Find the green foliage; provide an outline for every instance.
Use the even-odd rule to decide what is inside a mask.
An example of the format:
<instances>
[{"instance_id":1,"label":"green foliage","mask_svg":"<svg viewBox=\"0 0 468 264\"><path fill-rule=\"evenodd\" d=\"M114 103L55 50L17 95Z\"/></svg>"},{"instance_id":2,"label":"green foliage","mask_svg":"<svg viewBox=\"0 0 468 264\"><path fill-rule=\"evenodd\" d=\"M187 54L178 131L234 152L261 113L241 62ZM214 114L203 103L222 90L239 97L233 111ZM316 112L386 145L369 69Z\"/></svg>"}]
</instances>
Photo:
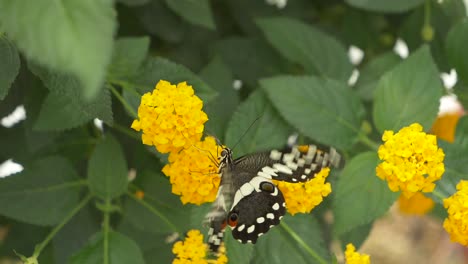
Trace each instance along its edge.
<instances>
[{"instance_id":1,"label":"green foliage","mask_svg":"<svg viewBox=\"0 0 468 264\"><path fill-rule=\"evenodd\" d=\"M236 158L256 151L285 147L289 135L298 134L298 144L316 143L338 148L343 160L341 168L333 168L329 180L333 193L309 214L286 215L281 224L262 236L255 245L238 243L227 230L225 240L229 263L337 263L336 252L330 249L352 243L358 248L366 240L376 220L383 216L399 195L390 191L386 182L376 177L375 168L379 162L377 151L383 130L397 130L414 122L420 123L428 132L437 116L440 98L445 91L438 75L454 67L460 79L453 91L465 106L468 102L467 26L466 9L463 1L405 0L288 1L284 9L262 1L238 0L215 1L205 0L100 0L34 1L0 0L0 120L21 104L26 110L26 120L10 127L0 126L0 162L10 159L23 165L24 171L0 179L0 231L8 230L5 239L0 234L0 257L17 258L13 250L27 257L38 257L40 263L113 263L170 263L174 258L171 247L192 228L207 232L203 219L212 206L208 203L199 206L182 203L179 196L172 194L172 181L161 172L169 157L142 143L141 133L131 130L130 126L137 115L142 94L152 92L159 79L174 83L187 82L201 99L209 120L205 125L204 134L216 136L221 143L233 149ZM459 180L468 180L468 118L464 117L458 123L455 142L438 141L445 153L445 174L430 197L439 203L433 216L443 220L446 214L441 201L454 193ZM408 43L409 57L402 60L392 49L397 37ZM363 61L355 66L349 60L348 49L352 44L364 51ZM355 85L348 82L353 70L360 71ZM104 122L102 130L94 125L96 118ZM432 38L423 37L422 31L433 32ZM330 211L334 221L324 220Z\"/></svg>"}]
</instances>

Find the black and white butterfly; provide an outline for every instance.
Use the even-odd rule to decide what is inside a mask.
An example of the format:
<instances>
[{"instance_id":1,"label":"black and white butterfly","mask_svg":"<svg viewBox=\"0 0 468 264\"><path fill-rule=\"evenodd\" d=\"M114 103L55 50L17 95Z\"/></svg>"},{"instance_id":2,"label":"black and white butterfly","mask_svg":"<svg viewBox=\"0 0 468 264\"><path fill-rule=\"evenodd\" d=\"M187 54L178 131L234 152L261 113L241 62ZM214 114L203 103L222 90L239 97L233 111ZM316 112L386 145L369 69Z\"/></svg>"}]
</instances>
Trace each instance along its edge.
<instances>
[{"instance_id":1,"label":"black and white butterfly","mask_svg":"<svg viewBox=\"0 0 468 264\"><path fill-rule=\"evenodd\" d=\"M209 223L208 242L211 251L216 252L221 244L226 226L231 226L233 237L241 243L256 243L257 239L279 223L286 212L286 206L284 198L280 190L271 181L275 180L295 183L305 182L313 178L321 169L332 165L336 167L339 165L340 156L333 147L329 152L320 151L314 144L306 146L295 146L285 151L274 150L246 155L234 160L232 156L232 151L228 148L223 148L220 157L218 171L221 181L216 199L211 210L205 217L205 221Z\"/></svg>"}]
</instances>

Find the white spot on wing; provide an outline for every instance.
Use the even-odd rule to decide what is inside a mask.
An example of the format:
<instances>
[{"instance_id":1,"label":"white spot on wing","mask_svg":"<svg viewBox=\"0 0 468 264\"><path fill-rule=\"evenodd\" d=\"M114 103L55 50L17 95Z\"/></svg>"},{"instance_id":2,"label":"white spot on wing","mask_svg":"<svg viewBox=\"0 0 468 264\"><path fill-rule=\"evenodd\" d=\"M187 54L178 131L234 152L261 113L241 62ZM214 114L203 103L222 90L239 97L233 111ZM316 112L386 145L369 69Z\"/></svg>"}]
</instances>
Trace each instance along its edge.
<instances>
[{"instance_id":1,"label":"white spot on wing","mask_svg":"<svg viewBox=\"0 0 468 264\"><path fill-rule=\"evenodd\" d=\"M262 233L258 233L258 237L262 236L264 234Z\"/></svg>"},{"instance_id":2,"label":"white spot on wing","mask_svg":"<svg viewBox=\"0 0 468 264\"><path fill-rule=\"evenodd\" d=\"M266 218L270 219L274 219L274 214L272 213L268 213L266 216Z\"/></svg>"},{"instance_id":3,"label":"white spot on wing","mask_svg":"<svg viewBox=\"0 0 468 264\"><path fill-rule=\"evenodd\" d=\"M240 191L244 197L249 195L256 189L251 185L252 184L246 183L241 186Z\"/></svg>"},{"instance_id":4,"label":"white spot on wing","mask_svg":"<svg viewBox=\"0 0 468 264\"><path fill-rule=\"evenodd\" d=\"M305 174L310 174L311 173L311 169L310 168L306 168L308 169L305 169Z\"/></svg>"},{"instance_id":5,"label":"white spot on wing","mask_svg":"<svg viewBox=\"0 0 468 264\"><path fill-rule=\"evenodd\" d=\"M278 203L276 203L271 207L275 210L279 210L280 206Z\"/></svg>"},{"instance_id":6,"label":"white spot on wing","mask_svg":"<svg viewBox=\"0 0 468 264\"><path fill-rule=\"evenodd\" d=\"M251 233L254 232L255 228L255 225L252 225L247 229L247 233Z\"/></svg>"},{"instance_id":7,"label":"white spot on wing","mask_svg":"<svg viewBox=\"0 0 468 264\"><path fill-rule=\"evenodd\" d=\"M306 175L302 175L301 178L302 179L306 179L308 177Z\"/></svg>"},{"instance_id":8,"label":"white spot on wing","mask_svg":"<svg viewBox=\"0 0 468 264\"><path fill-rule=\"evenodd\" d=\"M263 223L265 220L265 218L263 217L259 217L256 219L257 223Z\"/></svg>"},{"instance_id":9,"label":"white spot on wing","mask_svg":"<svg viewBox=\"0 0 468 264\"><path fill-rule=\"evenodd\" d=\"M294 154L292 153L286 153L288 154L284 154L283 157L283 162L285 163L289 161L292 161L294 158Z\"/></svg>"},{"instance_id":10,"label":"white spot on wing","mask_svg":"<svg viewBox=\"0 0 468 264\"><path fill-rule=\"evenodd\" d=\"M270 153L270 159L275 160L280 160L282 153L277 150L272 150Z\"/></svg>"},{"instance_id":11,"label":"white spot on wing","mask_svg":"<svg viewBox=\"0 0 468 264\"><path fill-rule=\"evenodd\" d=\"M273 165L273 168L277 169L279 172L284 173L290 175L293 173L290 167L279 163L277 163Z\"/></svg>"},{"instance_id":12,"label":"white spot on wing","mask_svg":"<svg viewBox=\"0 0 468 264\"><path fill-rule=\"evenodd\" d=\"M240 232L244 230L245 226L244 224L238 227L237 228L238 231Z\"/></svg>"}]
</instances>

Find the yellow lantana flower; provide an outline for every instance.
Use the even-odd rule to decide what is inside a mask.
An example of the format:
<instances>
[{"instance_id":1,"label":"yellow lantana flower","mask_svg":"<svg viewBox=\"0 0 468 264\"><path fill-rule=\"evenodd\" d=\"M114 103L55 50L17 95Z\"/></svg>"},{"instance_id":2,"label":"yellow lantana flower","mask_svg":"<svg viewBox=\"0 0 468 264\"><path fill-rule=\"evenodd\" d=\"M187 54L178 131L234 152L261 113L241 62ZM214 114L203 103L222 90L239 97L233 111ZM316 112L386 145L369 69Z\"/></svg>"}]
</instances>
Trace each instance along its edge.
<instances>
[{"instance_id":1,"label":"yellow lantana flower","mask_svg":"<svg viewBox=\"0 0 468 264\"><path fill-rule=\"evenodd\" d=\"M389 188L395 192L401 190L403 195L408 198L418 192L432 192L435 187L434 181L439 180L444 172L444 153L442 149L438 148L437 143L436 136L427 134L422 131L422 126L416 123L403 128L396 134L392 131L385 131L381 139L385 142L378 150L378 155L383 162L378 165L376 169L377 176L383 180L387 180Z\"/></svg>"},{"instance_id":2,"label":"yellow lantana flower","mask_svg":"<svg viewBox=\"0 0 468 264\"><path fill-rule=\"evenodd\" d=\"M432 199L427 197L423 194L419 192L410 197L411 198L407 198L403 195L400 195L398 202L399 209L402 213L410 215L423 215L427 213L433 209L435 204L433 200Z\"/></svg>"},{"instance_id":3,"label":"yellow lantana flower","mask_svg":"<svg viewBox=\"0 0 468 264\"><path fill-rule=\"evenodd\" d=\"M222 244L216 260L211 259L207 259L208 246L203 243L203 236L199 230L190 230L187 234L186 240L176 242L173 246L172 252L177 256L173 261L173 264L209 264L214 263L219 264L223 264L227 263L227 258L225 254L225 248Z\"/></svg>"},{"instance_id":4,"label":"yellow lantana flower","mask_svg":"<svg viewBox=\"0 0 468 264\"><path fill-rule=\"evenodd\" d=\"M307 182L299 183L291 183L280 181L272 181L276 184L283 194L286 203L286 207L288 211L291 215L298 213L308 213L314 208L322 202L324 197L328 196L331 192L331 186L329 182L325 182L329 174L330 170L329 168L323 168L320 172L316 173L315 177Z\"/></svg>"},{"instance_id":5,"label":"yellow lantana flower","mask_svg":"<svg viewBox=\"0 0 468 264\"><path fill-rule=\"evenodd\" d=\"M361 254L355 251L356 250L353 244L349 243L351 244L347 244L345 253L346 263L347 264L370 264L370 256L365 254Z\"/></svg>"},{"instance_id":6,"label":"yellow lantana flower","mask_svg":"<svg viewBox=\"0 0 468 264\"><path fill-rule=\"evenodd\" d=\"M203 103L195 94L192 87L185 82L174 85L161 79L157 84L152 93L148 92L142 96L140 105L138 111L138 119L133 122L131 127L135 130L143 132L142 137L143 144L155 146L160 153L167 153L173 151L177 151L185 147L189 147L194 143L200 141L204 128L204 124L208 119L206 113L202 111Z\"/></svg>"},{"instance_id":7,"label":"yellow lantana flower","mask_svg":"<svg viewBox=\"0 0 468 264\"><path fill-rule=\"evenodd\" d=\"M182 204L191 203L199 205L206 202L211 202L215 200L220 182L220 178L217 172L217 164L218 152L220 148L213 137L207 137L202 141L198 142L193 145L178 152L171 152L168 159L170 164L165 165L162 171L165 175L169 177L172 185L172 193L181 196Z\"/></svg>"},{"instance_id":8,"label":"yellow lantana flower","mask_svg":"<svg viewBox=\"0 0 468 264\"><path fill-rule=\"evenodd\" d=\"M445 220L443 225L446 230L450 235L451 240L459 243L465 246L468 246L468 181L462 180L457 185L457 192L453 195L448 198L444 199L443 203L445 208L447 208L448 217Z\"/></svg>"}]
</instances>

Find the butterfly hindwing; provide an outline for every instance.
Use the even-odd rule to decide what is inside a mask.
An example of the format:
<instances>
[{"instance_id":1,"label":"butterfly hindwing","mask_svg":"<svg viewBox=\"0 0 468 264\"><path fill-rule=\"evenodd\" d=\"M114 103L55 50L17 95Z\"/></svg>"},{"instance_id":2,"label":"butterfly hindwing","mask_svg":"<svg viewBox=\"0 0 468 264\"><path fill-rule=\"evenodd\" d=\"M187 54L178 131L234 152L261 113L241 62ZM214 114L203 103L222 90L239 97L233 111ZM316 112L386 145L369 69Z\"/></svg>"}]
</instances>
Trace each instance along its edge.
<instances>
[{"instance_id":1,"label":"butterfly hindwing","mask_svg":"<svg viewBox=\"0 0 468 264\"><path fill-rule=\"evenodd\" d=\"M284 197L277 187L268 181L263 181L252 193L244 197L234 204L232 209L229 213L227 219L232 221L232 216L236 216L236 224L232 229L232 234L235 239L242 243L255 243L259 237L269 231L273 227L279 224L286 211Z\"/></svg>"}]
</instances>

